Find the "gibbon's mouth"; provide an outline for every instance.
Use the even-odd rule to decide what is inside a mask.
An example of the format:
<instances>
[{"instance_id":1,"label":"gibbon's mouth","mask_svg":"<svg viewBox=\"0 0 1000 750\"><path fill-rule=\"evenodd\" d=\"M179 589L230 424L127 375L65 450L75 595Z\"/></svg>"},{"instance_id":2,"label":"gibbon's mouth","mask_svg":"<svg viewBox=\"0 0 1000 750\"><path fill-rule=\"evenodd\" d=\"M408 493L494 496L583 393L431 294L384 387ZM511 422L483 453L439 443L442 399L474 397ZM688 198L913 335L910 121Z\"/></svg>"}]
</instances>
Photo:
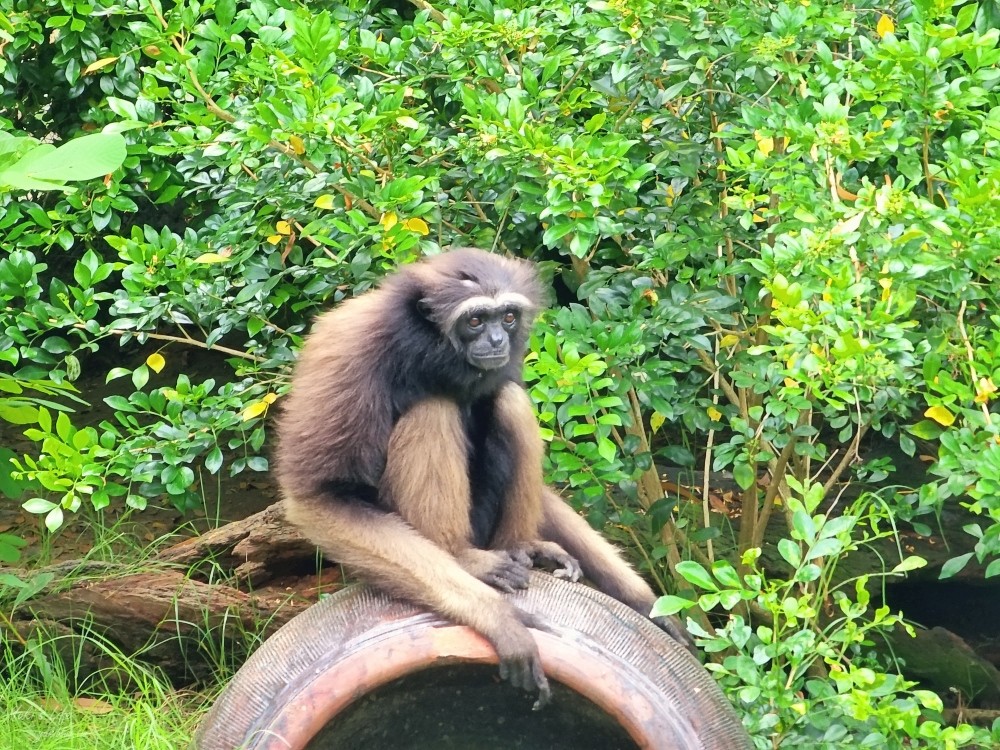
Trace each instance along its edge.
<instances>
[{"instance_id":1,"label":"gibbon's mouth","mask_svg":"<svg viewBox=\"0 0 1000 750\"><path fill-rule=\"evenodd\" d=\"M504 353L495 355L479 356L470 359L470 364L482 370L493 370L501 368L509 362L509 354Z\"/></svg>"}]
</instances>

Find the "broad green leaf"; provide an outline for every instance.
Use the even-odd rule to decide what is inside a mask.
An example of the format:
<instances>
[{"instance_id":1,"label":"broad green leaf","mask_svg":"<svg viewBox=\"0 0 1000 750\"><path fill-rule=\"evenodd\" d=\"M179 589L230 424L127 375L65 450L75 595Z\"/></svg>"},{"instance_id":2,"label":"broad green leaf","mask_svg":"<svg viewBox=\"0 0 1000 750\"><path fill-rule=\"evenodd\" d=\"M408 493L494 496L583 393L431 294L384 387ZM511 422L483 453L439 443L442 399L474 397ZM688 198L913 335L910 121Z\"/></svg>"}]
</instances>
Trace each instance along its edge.
<instances>
[{"instance_id":1,"label":"broad green leaf","mask_svg":"<svg viewBox=\"0 0 1000 750\"><path fill-rule=\"evenodd\" d=\"M27 161L27 157L6 171L0 178L8 177L11 172L21 173L28 181L53 182L58 183L94 179L110 173L119 168L126 158L126 147L124 138L117 134L97 133L76 138Z\"/></svg>"},{"instance_id":2,"label":"broad green leaf","mask_svg":"<svg viewBox=\"0 0 1000 750\"><path fill-rule=\"evenodd\" d=\"M906 557L902 560L892 569L891 573L902 573L922 568L927 565L927 561L922 557L915 555L911 555Z\"/></svg>"},{"instance_id":3,"label":"broad green leaf","mask_svg":"<svg viewBox=\"0 0 1000 750\"><path fill-rule=\"evenodd\" d=\"M656 600L650 613L650 617L661 617L673 615L695 606L695 602L689 600L678 596L670 595L665 595Z\"/></svg>"},{"instance_id":4,"label":"broad green leaf","mask_svg":"<svg viewBox=\"0 0 1000 750\"><path fill-rule=\"evenodd\" d=\"M688 560L678 563L676 567L677 573L690 583L704 590L713 592L718 591L718 587L708 572L698 562Z\"/></svg>"},{"instance_id":5,"label":"broad green leaf","mask_svg":"<svg viewBox=\"0 0 1000 750\"><path fill-rule=\"evenodd\" d=\"M779 553L784 560L793 568L798 568L802 561L802 554L800 545L796 542L786 538L784 538L778 541L777 548Z\"/></svg>"},{"instance_id":6,"label":"broad green leaf","mask_svg":"<svg viewBox=\"0 0 1000 750\"><path fill-rule=\"evenodd\" d=\"M970 552L950 559L943 564L939 577L940 579L944 579L952 577L962 571L972 557L974 553Z\"/></svg>"}]
</instances>

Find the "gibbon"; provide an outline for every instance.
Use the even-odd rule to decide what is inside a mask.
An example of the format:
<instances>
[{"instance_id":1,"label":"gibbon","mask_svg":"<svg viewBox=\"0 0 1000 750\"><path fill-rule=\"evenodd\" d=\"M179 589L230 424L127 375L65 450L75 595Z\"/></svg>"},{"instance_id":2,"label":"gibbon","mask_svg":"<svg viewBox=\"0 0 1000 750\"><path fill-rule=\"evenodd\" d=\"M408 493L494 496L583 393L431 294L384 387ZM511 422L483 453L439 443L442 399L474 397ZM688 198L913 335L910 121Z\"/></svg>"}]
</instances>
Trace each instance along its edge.
<instances>
[{"instance_id":1,"label":"gibbon","mask_svg":"<svg viewBox=\"0 0 1000 750\"><path fill-rule=\"evenodd\" d=\"M471 248L460 248L404 266L373 289L319 316L305 342L279 419L276 473L285 501L287 519L328 555L389 594L409 600L482 634L497 651L502 676L521 688L539 691L539 706L551 695L529 627L545 626L507 601L498 592L526 587L532 562L554 563L556 575L574 580L582 573L601 590L648 616L656 596L647 583L623 561L615 549L542 482L543 445L531 404L522 382L522 365L532 321L544 298L534 265ZM687 633L672 617L661 624L675 638L687 643Z\"/></svg>"}]
</instances>

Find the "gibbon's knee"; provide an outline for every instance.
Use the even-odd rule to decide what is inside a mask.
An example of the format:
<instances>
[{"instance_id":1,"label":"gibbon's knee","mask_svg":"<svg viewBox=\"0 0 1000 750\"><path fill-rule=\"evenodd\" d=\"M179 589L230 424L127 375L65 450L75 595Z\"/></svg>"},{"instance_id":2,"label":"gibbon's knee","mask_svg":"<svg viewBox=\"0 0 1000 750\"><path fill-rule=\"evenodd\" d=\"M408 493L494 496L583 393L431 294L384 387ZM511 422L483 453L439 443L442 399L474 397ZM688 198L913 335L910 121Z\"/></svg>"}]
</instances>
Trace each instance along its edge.
<instances>
[{"instance_id":1,"label":"gibbon's knee","mask_svg":"<svg viewBox=\"0 0 1000 750\"><path fill-rule=\"evenodd\" d=\"M379 490L382 505L395 510L400 516L431 541L453 554L472 546L472 531L470 519L471 490L468 473L468 446L460 411L454 402L441 398L429 398L413 406L398 420L389 439L386 464Z\"/></svg>"}]
</instances>

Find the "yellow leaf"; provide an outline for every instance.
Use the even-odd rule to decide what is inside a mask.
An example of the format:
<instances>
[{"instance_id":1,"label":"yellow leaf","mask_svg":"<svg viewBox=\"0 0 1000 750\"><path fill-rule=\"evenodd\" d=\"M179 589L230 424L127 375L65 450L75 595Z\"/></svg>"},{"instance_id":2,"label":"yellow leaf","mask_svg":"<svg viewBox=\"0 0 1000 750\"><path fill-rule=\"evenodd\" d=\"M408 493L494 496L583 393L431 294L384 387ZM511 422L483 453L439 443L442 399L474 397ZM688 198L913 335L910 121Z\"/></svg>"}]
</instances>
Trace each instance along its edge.
<instances>
[{"instance_id":1,"label":"yellow leaf","mask_svg":"<svg viewBox=\"0 0 1000 750\"><path fill-rule=\"evenodd\" d=\"M774 139L770 137L759 138L757 145L758 145L758 149L766 158L774 150Z\"/></svg>"},{"instance_id":2,"label":"yellow leaf","mask_svg":"<svg viewBox=\"0 0 1000 750\"><path fill-rule=\"evenodd\" d=\"M398 216L393 212L388 212L383 214L379 222L385 231L389 230L398 223Z\"/></svg>"},{"instance_id":3,"label":"yellow leaf","mask_svg":"<svg viewBox=\"0 0 1000 750\"><path fill-rule=\"evenodd\" d=\"M990 378L980 377L976 387L976 394L974 401L979 404L988 402L997 392L997 387Z\"/></svg>"},{"instance_id":4,"label":"yellow leaf","mask_svg":"<svg viewBox=\"0 0 1000 750\"><path fill-rule=\"evenodd\" d=\"M269 405L273 403L278 399L278 395L274 393L269 393L264 396L262 400Z\"/></svg>"},{"instance_id":5,"label":"yellow leaf","mask_svg":"<svg viewBox=\"0 0 1000 750\"><path fill-rule=\"evenodd\" d=\"M831 231L832 235L840 235L855 232L859 228L864 216L863 211L850 216L834 225Z\"/></svg>"},{"instance_id":6,"label":"yellow leaf","mask_svg":"<svg viewBox=\"0 0 1000 750\"><path fill-rule=\"evenodd\" d=\"M197 257L193 262L197 263L212 264L226 261L227 257L218 253L210 252L209 253L205 253Z\"/></svg>"},{"instance_id":7,"label":"yellow leaf","mask_svg":"<svg viewBox=\"0 0 1000 750\"><path fill-rule=\"evenodd\" d=\"M891 297L892 277L882 277L878 279L878 283L882 290L881 297L881 302L885 302Z\"/></svg>"},{"instance_id":8,"label":"yellow leaf","mask_svg":"<svg viewBox=\"0 0 1000 750\"><path fill-rule=\"evenodd\" d=\"M300 155L305 152L305 146L303 140L299 136L295 135L289 135L289 142L291 147L295 154Z\"/></svg>"},{"instance_id":9,"label":"yellow leaf","mask_svg":"<svg viewBox=\"0 0 1000 750\"><path fill-rule=\"evenodd\" d=\"M83 712L96 715L102 715L111 713L116 710L113 705L107 702L96 699L78 697L73 700L74 706Z\"/></svg>"},{"instance_id":10,"label":"yellow leaf","mask_svg":"<svg viewBox=\"0 0 1000 750\"><path fill-rule=\"evenodd\" d=\"M955 421L956 417L945 407L941 405L938 405L928 408L923 415L946 427L952 425Z\"/></svg>"},{"instance_id":11,"label":"yellow leaf","mask_svg":"<svg viewBox=\"0 0 1000 750\"><path fill-rule=\"evenodd\" d=\"M409 116L401 116L396 118L396 122L400 125L406 128L411 129L418 129L420 126L419 122L413 118Z\"/></svg>"},{"instance_id":12,"label":"yellow leaf","mask_svg":"<svg viewBox=\"0 0 1000 750\"><path fill-rule=\"evenodd\" d=\"M329 194L324 194L317 198L314 204L316 208L327 210L334 208L333 195Z\"/></svg>"},{"instance_id":13,"label":"yellow leaf","mask_svg":"<svg viewBox=\"0 0 1000 750\"><path fill-rule=\"evenodd\" d=\"M287 221L281 220L276 223L276 230L279 234L284 235L291 235L291 224Z\"/></svg>"},{"instance_id":14,"label":"yellow leaf","mask_svg":"<svg viewBox=\"0 0 1000 750\"><path fill-rule=\"evenodd\" d=\"M713 406L707 408L706 412L710 419L714 421L721 421L723 416L721 412Z\"/></svg>"},{"instance_id":15,"label":"yellow leaf","mask_svg":"<svg viewBox=\"0 0 1000 750\"><path fill-rule=\"evenodd\" d=\"M797 387L800 384L794 379L789 377L785 377L783 382L786 387L791 388Z\"/></svg>"},{"instance_id":16,"label":"yellow leaf","mask_svg":"<svg viewBox=\"0 0 1000 750\"><path fill-rule=\"evenodd\" d=\"M883 38L889 34L893 33L895 29L895 26L891 18L887 14L882 14L877 24L876 29L877 33Z\"/></svg>"},{"instance_id":17,"label":"yellow leaf","mask_svg":"<svg viewBox=\"0 0 1000 750\"><path fill-rule=\"evenodd\" d=\"M406 229L417 233L423 236L429 235L429 228L425 221L419 218L411 218L404 221L403 225Z\"/></svg>"},{"instance_id":18,"label":"yellow leaf","mask_svg":"<svg viewBox=\"0 0 1000 750\"><path fill-rule=\"evenodd\" d=\"M113 57L108 57L97 60L89 65L84 69L83 74L87 75L92 73L114 63L119 59L117 55Z\"/></svg>"},{"instance_id":19,"label":"yellow leaf","mask_svg":"<svg viewBox=\"0 0 1000 750\"><path fill-rule=\"evenodd\" d=\"M665 416L658 412L654 411L650 418L650 424L651 430L655 433L659 431L665 421Z\"/></svg>"},{"instance_id":20,"label":"yellow leaf","mask_svg":"<svg viewBox=\"0 0 1000 750\"><path fill-rule=\"evenodd\" d=\"M281 236L276 234L267 237L267 242L274 244L278 244L281 240Z\"/></svg>"},{"instance_id":21,"label":"yellow leaf","mask_svg":"<svg viewBox=\"0 0 1000 750\"><path fill-rule=\"evenodd\" d=\"M263 414L267 411L268 405L265 401L261 400L253 403L246 407L242 413L242 417L243 421L248 421Z\"/></svg>"},{"instance_id":22,"label":"yellow leaf","mask_svg":"<svg viewBox=\"0 0 1000 750\"><path fill-rule=\"evenodd\" d=\"M720 347L724 348L728 348L735 345L739 342L739 336L735 334L727 334L720 339Z\"/></svg>"},{"instance_id":23,"label":"yellow leaf","mask_svg":"<svg viewBox=\"0 0 1000 750\"><path fill-rule=\"evenodd\" d=\"M154 353L147 356L146 363L148 367L158 373L162 371L165 365L165 358L158 353Z\"/></svg>"}]
</instances>

